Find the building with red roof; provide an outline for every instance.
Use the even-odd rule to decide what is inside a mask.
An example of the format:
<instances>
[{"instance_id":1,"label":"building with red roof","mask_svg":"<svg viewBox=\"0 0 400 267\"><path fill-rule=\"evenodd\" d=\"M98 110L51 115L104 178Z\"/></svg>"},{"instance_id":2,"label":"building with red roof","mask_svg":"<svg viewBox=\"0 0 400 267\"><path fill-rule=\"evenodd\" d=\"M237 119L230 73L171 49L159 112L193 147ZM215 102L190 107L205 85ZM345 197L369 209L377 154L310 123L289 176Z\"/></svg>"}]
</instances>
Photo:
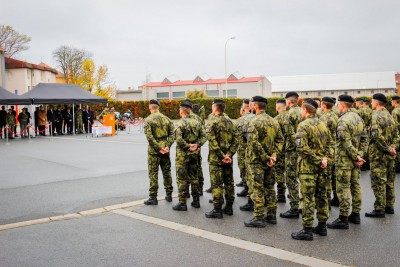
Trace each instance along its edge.
<instances>
[{"instance_id":1,"label":"building with red roof","mask_svg":"<svg viewBox=\"0 0 400 267\"><path fill-rule=\"evenodd\" d=\"M244 77L238 73L234 73L229 76L227 80L223 78L212 79L206 75L198 75L192 80L181 80L175 76L166 77L162 82L150 82L140 86L141 92L141 96L143 100L156 99L160 100L165 99L173 100L174 99L184 99L187 91L202 90L206 93L209 98L225 97L232 98L248 98L255 95L260 95L268 97L271 96L271 82L263 76L253 77ZM125 99L127 99L127 94L124 94ZM138 94L135 94L136 99ZM226 86L228 90L225 90Z\"/></svg>"},{"instance_id":2,"label":"building with red roof","mask_svg":"<svg viewBox=\"0 0 400 267\"><path fill-rule=\"evenodd\" d=\"M53 68L42 62L39 64L35 64L11 58L5 57L5 76L6 84L5 88L12 93L16 93L20 95L27 92L39 83L55 83L56 79L57 71Z\"/></svg>"}]
</instances>

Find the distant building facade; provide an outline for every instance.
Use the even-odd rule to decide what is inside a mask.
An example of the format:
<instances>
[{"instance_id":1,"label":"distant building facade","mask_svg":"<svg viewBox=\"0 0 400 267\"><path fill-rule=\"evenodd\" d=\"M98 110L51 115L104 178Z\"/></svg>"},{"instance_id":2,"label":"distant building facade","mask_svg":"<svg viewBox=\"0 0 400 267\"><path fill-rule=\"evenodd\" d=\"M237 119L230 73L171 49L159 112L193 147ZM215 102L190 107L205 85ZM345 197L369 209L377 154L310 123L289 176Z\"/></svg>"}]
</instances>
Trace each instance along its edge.
<instances>
[{"instance_id":1,"label":"distant building facade","mask_svg":"<svg viewBox=\"0 0 400 267\"><path fill-rule=\"evenodd\" d=\"M6 57L5 60L5 70L6 85L5 89L13 93L18 92L18 95L24 94L30 90L39 83L56 83L56 78L57 70L54 69L48 66L44 63L34 64Z\"/></svg>"},{"instance_id":2,"label":"distant building facade","mask_svg":"<svg viewBox=\"0 0 400 267\"><path fill-rule=\"evenodd\" d=\"M4 89L5 87L5 59L4 50L1 46L0 48L0 87L1 85Z\"/></svg>"},{"instance_id":3,"label":"distant building facade","mask_svg":"<svg viewBox=\"0 0 400 267\"><path fill-rule=\"evenodd\" d=\"M132 90L132 88L128 86L128 90L117 90L116 93L116 100L121 101L139 101L144 100L142 90Z\"/></svg>"},{"instance_id":4,"label":"distant building facade","mask_svg":"<svg viewBox=\"0 0 400 267\"><path fill-rule=\"evenodd\" d=\"M337 97L342 94L350 95L354 97L363 96L371 96L375 93L382 93L386 95L393 95L398 93L399 87L396 88L396 81L395 77L399 77L393 72L370 72L366 73L356 73L334 74L312 75L282 76L274 76L268 77L272 84L272 96L277 97L284 97L288 91L296 91L302 98L315 97L325 97L323 96Z\"/></svg>"},{"instance_id":5,"label":"distant building facade","mask_svg":"<svg viewBox=\"0 0 400 267\"><path fill-rule=\"evenodd\" d=\"M396 73L395 75L396 85L397 90L397 94L400 95L400 73Z\"/></svg>"}]
</instances>

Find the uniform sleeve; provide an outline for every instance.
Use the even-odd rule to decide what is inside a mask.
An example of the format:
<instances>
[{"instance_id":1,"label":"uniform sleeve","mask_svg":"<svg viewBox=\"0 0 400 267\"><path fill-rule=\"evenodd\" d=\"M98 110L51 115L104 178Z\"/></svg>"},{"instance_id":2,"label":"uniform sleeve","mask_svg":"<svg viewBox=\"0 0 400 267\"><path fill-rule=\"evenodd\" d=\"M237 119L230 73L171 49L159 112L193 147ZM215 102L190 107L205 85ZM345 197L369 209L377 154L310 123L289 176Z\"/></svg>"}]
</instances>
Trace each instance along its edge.
<instances>
[{"instance_id":1,"label":"uniform sleeve","mask_svg":"<svg viewBox=\"0 0 400 267\"><path fill-rule=\"evenodd\" d=\"M231 145L228 150L227 154L229 157L233 157L233 156L236 152L238 148L238 141L240 137L239 131L238 130L236 124L232 122L233 136L232 142Z\"/></svg>"},{"instance_id":2,"label":"uniform sleeve","mask_svg":"<svg viewBox=\"0 0 400 267\"><path fill-rule=\"evenodd\" d=\"M168 121L168 136L166 144L167 147L170 148L174 142L174 126L173 122L169 119L167 117Z\"/></svg>"},{"instance_id":3,"label":"uniform sleeve","mask_svg":"<svg viewBox=\"0 0 400 267\"><path fill-rule=\"evenodd\" d=\"M328 128L329 133L328 136L328 138L326 148L324 152L324 155L330 159L331 163L335 162L334 161L334 146L335 144L334 139Z\"/></svg>"},{"instance_id":4,"label":"uniform sleeve","mask_svg":"<svg viewBox=\"0 0 400 267\"><path fill-rule=\"evenodd\" d=\"M277 122L275 125L276 133L275 140L275 148L273 153L271 156L275 157L280 154L283 150L284 142L284 138L281 129L280 125Z\"/></svg>"},{"instance_id":5,"label":"uniform sleeve","mask_svg":"<svg viewBox=\"0 0 400 267\"><path fill-rule=\"evenodd\" d=\"M219 146L217 141L216 138L216 134L215 123L211 122L206 128L207 138L209 142L209 150L213 151L217 157L221 160L223 160L225 156L225 155Z\"/></svg>"},{"instance_id":6,"label":"uniform sleeve","mask_svg":"<svg viewBox=\"0 0 400 267\"><path fill-rule=\"evenodd\" d=\"M206 135L205 128L203 124L200 124L199 131L199 136L198 143L196 143L200 146L203 146L204 144L207 140Z\"/></svg>"},{"instance_id":7,"label":"uniform sleeve","mask_svg":"<svg viewBox=\"0 0 400 267\"><path fill-rule=\"evenodd\" d=\"M270 157L263 148L261 144L258 140L259 139L258 132L254 124L250 122L249 124L248 131L248 144L254 152L254 155L258 155L258 158L259 156L261 162L268 162L270 159Z\"/></svg>"},{"instance_id":8,"label":"uniform sleeve","mask_svg":"<svg viewBox=\"0 0 400 267\"><path fill-rule=\"evenodd\" d=\"M181 124L176 128L175 133L175 139L178 147L183 150L188 150L190 146L189 145L184 139L183 136L184 125Z\"/></svg>"},{"instance_id":9,"label":"uniform sleeve","mask_svg":"<svg viewBox=\"0 0 400 267\"><path fill-rule=\"evenodd\" d=\"M317 156L311 149L308 144L307 131L307 126L303 125L299 125L297 133L296 132L295 137L297 148L298 156L300 157L307 158L312 164L316 165L320 165L322 161L322 157Z\"/></svg>"},{"instance_id":10,"label":"uniform sleeve","mask_svg":"<svg viewBox=\"0 0 400 267\"><path fill-rule=\"evenodd\" d=\"M337 137L338 141L340 144L341 149L343 149L351 159L352 161L356 161L358 158L359 153L357 149L353 146L351 139L351 138L347 125L344 123L340 123L338 124L337 133Z\"/></svg>"},{"instance_id":11,"label":"uniform sleeve","mask_svg":"<svg viewBox=\"0 0 400 267\"><path fill-rule=\"evenodd\" d=\"M388 154L390 150L390 144L387 143L383 134L382 128L384 127L383 122L382 124L382 119L381 117L377 117L376 119L377 120L372 122L371 131L371 141L375 143L376 147L382 152L386 154Z\"/></svg>"},{"instance_id":12,"label":"uniform sleeve","mask_svg":"<svg viewBox=\"0 0 400 267\"><path fill-rule=\"evenodd\" d=\"M360 143L358 153L361 157L365 158L365 154L366 156L368 151L369 140L367 132L367 127L366 129L365 124L363 130L360 140Z\"/></svg>"},{"instance_id":13,"label":"uniform sleeve","mask_svg":"<svg viewBox=\"0 0 400 267\"><path fill-rule=\"evenodd\" d=\"M145 134L150 146L156 151L159 152L162 148L160 143L155 140L157 139L154 138L151 126L148 120L146 118L144 128Z\"/></svg>"}]
</instances>

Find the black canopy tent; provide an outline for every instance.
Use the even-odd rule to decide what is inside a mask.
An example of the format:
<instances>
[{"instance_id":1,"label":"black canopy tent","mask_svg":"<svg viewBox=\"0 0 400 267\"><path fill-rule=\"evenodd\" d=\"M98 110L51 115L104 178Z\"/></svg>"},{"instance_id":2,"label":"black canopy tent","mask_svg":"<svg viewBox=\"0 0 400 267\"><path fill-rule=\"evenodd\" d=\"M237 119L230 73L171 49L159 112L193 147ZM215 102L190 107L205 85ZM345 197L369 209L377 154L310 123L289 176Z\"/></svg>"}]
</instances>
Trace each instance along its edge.
<instances>
[{"instance_id":1,"label":"black canopy tent","mask_svg":"<svg viewBox=\"0 0 400 267\"><path fill-rule=\"evenodd\" d=\"M32 100L16 95L8 91L2 87L0 87L0 105L27 105L32 103Z\"/></svg>"},{"instance_id":2,"label":"black canopy tent","mask_svg":"<svg viewBox=\"0 0 400 267\"><path fill-rule=\"evenodd\" d=\"M73 104L73 132L75 135L75 119L74 110L75 104L81 104L100 103L107 104L107 99L92 94L84 90L79 86L75 84L68 84L46 83L39 83L28 92L22 95L21 98L30 100L30 104L34 105L39 104Z\"/></svg>"}]
</instances>

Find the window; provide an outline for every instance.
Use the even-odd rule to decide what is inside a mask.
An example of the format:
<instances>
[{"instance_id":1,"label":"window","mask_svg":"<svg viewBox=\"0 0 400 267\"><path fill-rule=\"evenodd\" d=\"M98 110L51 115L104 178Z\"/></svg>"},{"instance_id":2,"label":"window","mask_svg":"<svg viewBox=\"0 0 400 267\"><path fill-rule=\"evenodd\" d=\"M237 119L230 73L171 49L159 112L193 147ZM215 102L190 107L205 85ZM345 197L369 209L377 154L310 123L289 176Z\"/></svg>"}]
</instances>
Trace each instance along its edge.
<instances>
[{"instance_id":1,"label":"window","mask_svg":"<svg viewBox=\"0 0 400 267\"><path fill-rule=\"evenodd\" d=\"M157 93L157 98L158 100L165 99L169 99L169 93L167 92L163 93Z\"/></svg>"},{"instance_id":2,"label":"window","mask_svg":"<svg viewBox=\"0 0 400 267\"><path fill-rule=\"evenodd\" d=\"M308 92L305 92L305 95L308 96Z\"/></svg>"},{"instance_id":3,"label":"window","mask_svg":"<svg viewBox=\"0 0 400 267\"><path fill-rule=\"evenodd\" d=\"M219 97L219 91L217 90L207 90L206 93L208 98Z\"/></svg>"},{"instance_id":4,"label":"window","mask_svg":"<svg viewBox=\"0 0 400 267\"><path fill-rule=\"evenodd\" d=\"M237 89L228 89L228 92L227 97L230 98L236 98L237 96ZM226 90L223 90L223 97L226 97Z\"/></svg>"},{"instance_id":5,"label":"window","mask_svg":"<svg viewBox=\"0 0 400 267\"><path fill-rule=\"evenodd\" d=\"M375 93L374 92L374 90L371 90L371 94Z\"/></svg>"},{"instance_id":6,"label":"window","mask_svg":"<svg viewBox=\"0 0 400 267\"><path fill-rule=\"evenodd\" d=\"M385 93L388 93L388 90L385 90Z\"/></svg>"},{"instance_id":7,"label":"window","mask_svg":"<svg viewBox=\"0 0 400 267\"><path fill-rule=\"evenodd\" d=\"M173 92L173 99L180 99L185 98L185 92L183 91L179 92Z\"/></svg>"},{"instance_id":8,"label":"window","mask_svg":"<svg viewBox=\"0 0 400 267\"><path fill-rule=\"evenodd\" d=\"M281 97L283 97L283 94L281 94Z\"/></svg>"},{"instance_id":9,"label":"window","mask_svg":"<svg viewBox=\"0 0 400 267\"><path fill-rule=\"evenodd\" d=\"M358 95L359 94L362 92L358 91Z\"/></svg>"},{"instance_id":10,"label":"window","mask_svg":"<svg viewBox=\"0 0 400 267\"><path fill-rule=\"evenodd\" d=\"M348 93L349 92L345 91L344 94L347 95Z\"/></svg>"},{"instance_id":11,"label":"window","mask_svg":"<svg viewBox=\"0 0 400 267\"><path fill-rule=\"evenodd\" d=\"M318 92L318 96L321 96L321 92Z\"/></svg>"},{"instance_id":12,"label":"window","mask_svg":"<svg viewBox=\"0 0 400 267\"><path fill-rule=\"evenodd\" d=\"M334 95L334 92L332 90L331 95Z\"/></svg>"}]
</instances>

